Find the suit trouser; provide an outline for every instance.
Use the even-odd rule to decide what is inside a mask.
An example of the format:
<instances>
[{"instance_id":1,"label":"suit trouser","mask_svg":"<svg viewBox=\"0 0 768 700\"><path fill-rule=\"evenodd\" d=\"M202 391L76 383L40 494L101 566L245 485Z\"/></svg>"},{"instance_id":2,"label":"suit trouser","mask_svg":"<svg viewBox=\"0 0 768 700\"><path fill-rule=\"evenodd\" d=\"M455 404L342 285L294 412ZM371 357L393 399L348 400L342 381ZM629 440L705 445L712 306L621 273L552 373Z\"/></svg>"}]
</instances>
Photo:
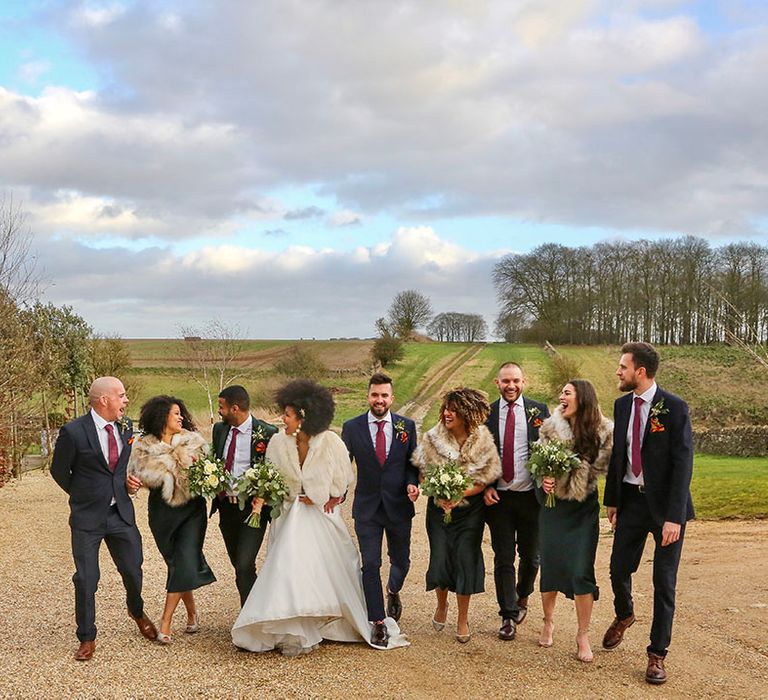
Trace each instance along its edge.
<instances>
[{"instance_id":1,"label":"suit trouser","mask_svg":"<svg viewBox=\"0 0 768 700\"><path fill-rule=\"evenodd\" d=\"M247 510L240 510L238 503L231 504L226 498L219 502L218 508L219 514L219 528L223 538L229 559L235 570L236 583L242 608L257 577L256 568L256 559L264 538L265 533L270 517L270 508L265 506L261 513L260 528L254 528L247 525L245 521L248 516Z\"/></svg>"},{"instance_id":2,"label":"suit trouser","mask_svg":"<svg viewBox=\"0 0 768 700\"><path fill-rule=\"evenodd\" d=\"M536 498L535 490L525 491L498 491L499 502L485 508L485 516L490 530L492 547L494 552L494 578L499 614L503 619L515 617L519 610L518 599L527 597L533 592L534 584L539 568L539 516L540 506ZM515 561L516 551L519 558L519 566L516 580Z\"/></svg>"},{"instance_id":3,"label":"suit trouser","mask_svg":"<svg viewBox=\"0 0 768 700\"><path fill-rule=\"evenodd\" d=\"M610 575L614 598L615 615L622 620L634 613L631 577L638 569L649 532L653 536L655 543L652 574L654 590L653 617L648 651L664 657L670 644L675 605L676 582L685 531L685 523L681 528L680 537L677 542L661 547L662 527L653 520L645 496L635 487L622 485L621 506L618 513L610 564Z\"/></svg>"},{"instance_id":4,"label":"suit trouser","mask_svg":"<svg viewBox=\"0 0 768 700\"><path fill-rule=\"evenodd\" d=\"M410 545L412 521L410 517L400 522L393 522L387 517L382 508L380 508L372 519L355 519L354 523L362 560L362 581L369 621L379 621L385 618L385 614L380 572L382 561L382 549L383 537L386 533L388 557L390 562L390 569L387 587L391 592L398 593L401 589L410 567Z\"/></svg>"},{"instance_id":5,"label":"suit trouser","mask_svg":"<svg viewBox=\"0 0 768 700\"><path fill-rule=\"evenodd\" d=\"M142 584L142 568L143 558L141 537L136 525L128 525L120 516L116 507L111 507L103 526L95 530L83 530L71 528L72 550L76 571L72 578L75 590L75 608L77 627L77 637L81 642L94 640L97 634L95 600L95 595L100 577L99 558L99 551L102 540L106 542L110 554L122 579L126 592L126 601L129 613L135 617L142 617L144 613L144 603L141 596Z\"/></svg>"}]
</instances>

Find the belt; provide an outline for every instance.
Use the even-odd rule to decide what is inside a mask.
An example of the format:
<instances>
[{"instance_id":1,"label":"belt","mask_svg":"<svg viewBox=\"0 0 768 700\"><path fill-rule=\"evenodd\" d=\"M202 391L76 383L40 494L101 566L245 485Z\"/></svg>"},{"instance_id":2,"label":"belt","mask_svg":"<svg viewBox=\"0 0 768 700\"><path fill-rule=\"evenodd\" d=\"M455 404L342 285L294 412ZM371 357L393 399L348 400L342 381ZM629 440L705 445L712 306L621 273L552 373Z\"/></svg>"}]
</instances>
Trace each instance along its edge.
<instances>
[{"instance_id":1,"label":"belt","mask_svg":"<svg viewBox=\"0 0 768 700\"><path fill-rule=\"evenodd\" d=\"M645 485L636 484L632 484L627 482L622 482L622 488L623 488L633 493L640 494L644 495L646 491Z\"/></svg>"}]
</instances>

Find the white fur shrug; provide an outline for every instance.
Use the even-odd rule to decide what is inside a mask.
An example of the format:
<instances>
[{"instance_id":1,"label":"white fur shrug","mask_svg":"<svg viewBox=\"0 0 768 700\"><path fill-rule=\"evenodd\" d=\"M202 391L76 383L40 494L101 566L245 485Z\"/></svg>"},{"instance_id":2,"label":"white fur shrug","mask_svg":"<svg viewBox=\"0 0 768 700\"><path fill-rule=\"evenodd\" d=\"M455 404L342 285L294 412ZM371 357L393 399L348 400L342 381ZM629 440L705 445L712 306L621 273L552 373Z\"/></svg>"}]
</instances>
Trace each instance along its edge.
<instances>
[{"instance_id":1,"label":"white fur shrug","mask_svg":"<svg viewBox=\"0 0 768 700\"><path fill-rule=\"evenodd\" d=\"M607 472L613 444L613 422L603 415L598 431L600 442L599 450L595 461L591 463L583 459L578 467L556 481L555 496L560 499L582 501L597 488L596 484L598 476ZM560 440L569 448L573 448L574 436L568 420L562 416L559 405L549 418L544 421L540 428L539 436L539 442L544 444L553 440Z\"/></svg>"},{"instance_id":2,"label":"white fur shrug","mask_svg":"<svg viewBox=\"0 0 768 700\"><path fill-rule=\"evenodd\" d=\"M192 462L207 452L208 442L198 433L186 430L173 435L170 445L151 435L143 435L134 441L128 465L128 473L139 477L148 488L161 488L162 499L171 506L179 506L189 501L191 497L188 485L188 469Z\"/></svg>"},{"instance_id":3,"label":"white fur shrug","mask_svg":"<svg viewBox=\"0 0 768 700\"><path fill-rule=\"evenodd\" d=\"M450 433L441 422L425 433L412 457L413 464L418 467L422 476L430 466L455 460L476 483L487 485L496 481L502 474L501 462L492 435L485 425L481 425L471 432L461 447L451 433Z\"/></svg>"},{"instance_id":4,"label":"white fur shrug","mask_svg":"<svg viewBox=\"0 0 768 700\"><path fill-rule=\"evenodd\" d=\"M322 506L332 497L339 497L345 494L354 477L349 454L341 438L335 432L328 430L309 438L309 449L303 465L299 465L298 450L295 437L288 435L282 430L269 440L265 457L267 461L273 463L283 476L289 491L288 499L292 500L299 494L304 493L316 504Z\"/></svg>"}]
</instances>

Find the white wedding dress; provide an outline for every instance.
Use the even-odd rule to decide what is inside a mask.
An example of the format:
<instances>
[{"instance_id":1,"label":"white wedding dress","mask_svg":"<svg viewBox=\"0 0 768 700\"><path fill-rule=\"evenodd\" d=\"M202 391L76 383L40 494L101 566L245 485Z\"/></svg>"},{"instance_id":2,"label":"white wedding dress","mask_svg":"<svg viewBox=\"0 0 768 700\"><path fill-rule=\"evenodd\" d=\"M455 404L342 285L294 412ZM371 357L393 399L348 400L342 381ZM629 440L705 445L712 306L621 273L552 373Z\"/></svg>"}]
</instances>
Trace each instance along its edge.
<instances>
[{"instance_id":1,"label":"white wedding dress","mask_svg":"<svg viewBox=\"0 0 768 700\"><path fill-rule=\"evenodd\" d=\"M368 619L362 586L359 554L343 520L340 505L330 514L324 512L321 504L328 500L324 492L317 493L318 484L338 490L344 481L343 490L332 495L341 495L351 481L351 466L347 476L339 477L337 469L328 470L329 464L341 457L349 464L348 452L334 432L312 437L303 469L299 467L294 438L282 432L270 440L267 458L283 472L292 493L296 493L297 477L315 504L308 505L299 501L298 496L284 503L282 514L271 523L267 556L255 583L232 629L232 640L237 647L257 652L279 649L284 655L296 655L313 651L323 639L344 642L370 642L372 626ZM394 619L388 618L384 620L389 632L389 648L409 645ZM292 452L296 454L295 465L292 458Z\"/></svg>"}]
</instances>

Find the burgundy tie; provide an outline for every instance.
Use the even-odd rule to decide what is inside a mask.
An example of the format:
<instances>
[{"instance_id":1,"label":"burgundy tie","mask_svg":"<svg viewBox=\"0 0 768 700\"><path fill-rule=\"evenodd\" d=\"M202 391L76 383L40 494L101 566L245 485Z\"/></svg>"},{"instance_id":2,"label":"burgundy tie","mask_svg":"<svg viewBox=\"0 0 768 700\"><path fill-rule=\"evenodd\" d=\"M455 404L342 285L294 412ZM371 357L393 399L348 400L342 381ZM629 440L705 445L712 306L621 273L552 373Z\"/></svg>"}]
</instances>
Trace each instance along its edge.
<instances>
[{"instance_id":1,"label":"burgundy tie","mask_svg":"<svg viewBox=\"0 0 768 700\"><path fill-rule=\"evenodd\" d=\"M110 471L114 472L119 458L117 443L114 434L114 428L112 424L106 424L105 429L108 434L108 464Z\"/></svg>"},{"instance_id":2,"label":"burgundy tie","mask_svg":"<svg viewBox=\"0 0 768 700\"><path fill-rule=\"evenodd\" d=\"M632 472L636 478L641 474L642 470L641 447L641 437L640 433L641 421L641 408L644 401L641 397L637 396L634 399L634 413L632 431L631 464Z\"/></svg>"},{"instance_id":3,"label":"burgundy tie","mask_svg":"<svg viewBox=\"0 0 768 700\"><path fill-rule=\"evenodd\" d=\"M386 437L384 431L386 421L376 421L377 427L377 431L375 445L375 450L377 458L381 466L383 467L387 457L386 448Z\"/></svg>"},{"instance_id":4,"label":"burgundy tie","mask_svg":"<svg viewBox=\"0 0 768 700\"><path fill-rule=\"evenodd\" d=\"M502 476L504 481L508 483L512 482L514 478L514 453L515 431L515 424L514 403L509 402L502 449Z\"/></svg>"},{"instance_id":5,"label":"burgundy tie","mask_svg":"<svg viewBox=\"0 0 768 700\"><path fill-rule=\"evenodd\" d=\"M227 453L225 463L225 469L231 473L233 469L235 455L236 449L236 444L237 436L239 433L239 428L232 428L231 433L231 439Z\"/></svg>"}]
</instances>

